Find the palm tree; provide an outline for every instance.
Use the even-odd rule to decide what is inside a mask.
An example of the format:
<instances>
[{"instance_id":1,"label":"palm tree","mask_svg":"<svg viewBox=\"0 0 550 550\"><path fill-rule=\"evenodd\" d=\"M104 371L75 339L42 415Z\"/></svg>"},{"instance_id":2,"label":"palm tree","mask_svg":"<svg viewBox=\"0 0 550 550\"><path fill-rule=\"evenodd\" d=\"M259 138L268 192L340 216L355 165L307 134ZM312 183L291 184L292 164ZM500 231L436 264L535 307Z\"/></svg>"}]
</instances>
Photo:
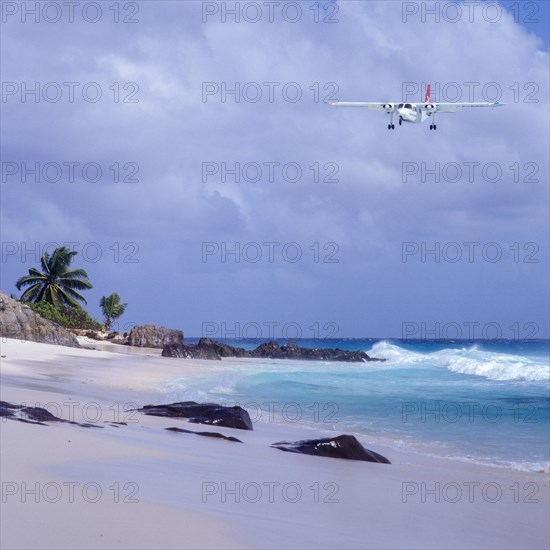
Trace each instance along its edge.
<instances>
[{"instance_id":1,"label":"palm tree","mask_svg":"<svg viewBox=\"0 0 550 550\"><path fill-rule=\"evenodd\" d=\"M120 296L116 293L114 293L109 296L103 296L100 301L100 305L102 312L106 319L105 324L105 328L109 331L112 323L114 319L118 318L123 315L127 306L127 303L121 304L120 301Z\"/></svg>"},{"instance_id":2,"label":"palm tree","mask_svg":"<svg viewBox=\"0 0 550 550\"><path fill-rule=\"evenodd\" d=\"M57 306L79 307L79 302L88 303L76 290L92 289L93 285L88 281L88 275L85 270L81 269L72 270L68 269L73 257L78 253L70 250L66 247L57 247L50 256L46 251L40 261L42 272L34 268L29 269L29 274L20 278L16 283L17 290L29 286L21 296L21 301L32 302L36 303L45 301Z\"/></svg>"}]
</instances>

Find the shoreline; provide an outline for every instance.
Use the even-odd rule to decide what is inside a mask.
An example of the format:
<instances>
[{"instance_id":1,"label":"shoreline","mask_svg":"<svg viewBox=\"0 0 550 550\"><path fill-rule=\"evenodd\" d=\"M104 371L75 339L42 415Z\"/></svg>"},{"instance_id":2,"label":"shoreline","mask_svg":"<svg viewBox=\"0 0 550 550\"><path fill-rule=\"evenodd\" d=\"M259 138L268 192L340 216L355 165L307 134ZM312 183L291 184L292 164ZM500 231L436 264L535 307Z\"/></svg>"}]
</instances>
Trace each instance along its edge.
<instances>
[{"instance_id":1,"label":"shoreline","mask_svg":"<svg viewBox=\"0 0 550 550\"><path fill-rule=\"evenodd\" d=\"M233 366L244 364L257 365L257 364L274 365L280 360L268 358L257 359L244 357L240 358L228 358L224 357L220 360L161 357L159 348L151 348L132 346L104 341L91 340L80 336L76 338L82 346L81 350L103 352L108 354L100 356L103 360L111 354L137 357L141 360L149 359L160 362L155 366L153 371L140 371L140 384L130 391L148 390L142 396L145 400L149 399L151 403L140 402L140 406L153 403L165 403L186 400L200 400L197 396L183 397L176 395L178 390L171 390L167 384L172 382L180 373L201 379L206 372L209 376L221 374ZM254 411L249 412L253 417L253 424L264 423L264 418L269 418L268 424L278 426L283 433L286 428L298 427L310 437L327 437L345 432L373 445L377 445L388 452L402 452L452 462L470 464L522 473L550 475L547 469L528 469L501 462L492 462L486 457L458 456L447 456L437 451L438 447L433 442L414 439L404 440L393 434L382 435L374 429L355 430L351 427L339 428L338 424L331 425L317 420L290 422L283 419L281 414L270 414L269 409L260 409L259 414L260 418L254 418ZM225 406L242 405L260 405L259 401L248 401L231 399L226 396L220 396L214 402ZM95 378L94 383L106 384L106 391L112 391L113 381L109 376L104 382ZM130 387L125 384L120 386L126 391ZM68 348L52 345L63 350ZM283 360L292 364L294 360ZM154 375L155 370L159 375ZM42 344L48 346L52 344Z\"/></svg>"},{"instance_id":2,"label":"shoreline","mask_svg":"<svg viewBox=\"0 0 550 550\"><path fill-rule=\"evenodd\" d=\"M126 412L124 403L168 402L159 389L179 371L196 375L221 370L233 361L183 360L157 357L159 350L140 350L134 353L71 348L6 339L2 344L1 399L13 403L50 403L48 410L69 420L89 420L94 410L103 429L88 429L70 425L35 426L9 420L1 422L2 450L2 480L17 483L97 483L103 490L103 499L96 503L68 501L64 494L58 503L21 501L20 494L8 495L2 506L2 546L13 548L78 548L91 544L99 548L224 548L287 548L306 547L339 548L407 548L545 548L550 535L546 520L549 508L548 475L418 454L382 446L360 434L361 444L390 458L392 465L375 464L284 453L269 446L276 441L322 437L324 430L293 424L278 424L259 420L250 432ZM243 444L165 431L168 426L180 426L193 431L215 431L240 438ZM76 523L91 515L98 523L85 534L71 528L63 535L55 534L66 528L64 518L73 516ZM112 502L115 483L127 498L134 482L138 488L138 503ZM23 528L28 520L57 526L34 534ZM136 526L158 520L154 538ZM279 492L284 488L302 491L301 498ZM135 530L123 525L125 516L132 517ZM119 519L108 526L103 520L110 514ZM500 500L491 502L497 489L502 490ZM127 425L113 426L112 421L127 421ZM471 527L466 535L463 528L464 521ZM457 489L463 493L455 503ZM116 349L128 347L109 343Z\"/></svg>"}]
</instances>

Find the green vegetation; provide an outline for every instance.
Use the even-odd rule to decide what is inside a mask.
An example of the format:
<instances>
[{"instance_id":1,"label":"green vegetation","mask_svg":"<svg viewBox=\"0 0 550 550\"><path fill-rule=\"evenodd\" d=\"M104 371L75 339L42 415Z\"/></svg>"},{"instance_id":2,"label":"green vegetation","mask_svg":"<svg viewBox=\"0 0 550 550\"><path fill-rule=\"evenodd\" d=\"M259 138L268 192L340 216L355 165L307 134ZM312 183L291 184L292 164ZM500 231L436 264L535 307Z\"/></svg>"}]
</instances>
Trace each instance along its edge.
<instances>
[{"instance_id":1,"label":"green vegetation","mask_svg":"<svg viewBox=\"0 0 550 550\"><path fill-rule=\"evenodd\" d=\"M18 290L28 286L21 296L20 301L29 305L34 312L45 318L58 323L68 329L103 330L103 325L91 317L81 306L79 302L86 304L86 300L78 291L90 289L94 286L89 282L87 272L82 269L68 269L77 251L71 251L66 247L57 247L50 256L47 252L42 257L40 263L42 271L32 268L28 270L28 275L19 278L16 284ZM106 319L104 327L109 331L113 320L123 315L127 305L120 303L120 297L116 292L108 296L101 297L100 306Z\"/></svg>"},{"instance_id":2,"label":"green vegetation","mask_svg":"<svg viewBox=\"0 0 550 550\"><path fill-rule=\"evenodd\" d=\"M74 251L70 251L65 247L60 247L55 249L51 256L47 252L42 256L41 261L42 272L34 268L29 269L29 274L20 278L16 283L17 289L28 286L21 297L21 301L33 303L37 303L45 301L58 307L64 306L79 307L79 302L88 303L76 290L90 289L93 285L88 280L88 274L82 269L70 270L69 267L73 257L78 253Z\"/></svg>"},{"instance_id":3,"label":"green vegetation","mask_svg":"<svg viewBox=\"0 0 550 550\"><path fill-rule=\"evenodd\" d=\"M113 320L118 318L123 315L127 306L127 303L121 304L120 301L120 297L117 293L113 293L109 296L103 296L100 301L100 305L103 314L106 319L105 322L105 328L109 331L111 327Z\"/></svg>"},{"instance_id":4,"label":"green vegetation","mask_svg":"<svg viewBox=\"0 0 550 550\"><path fill-rule=\"evenodd\" d=\"M99 322L94 319L84 310L79 306L67 307L69 306L56 306L45 301L28 304L34 312L45 318L58 323L68 329L84 329L100 331L103 327Z\"/></svg>"}]
</instances>

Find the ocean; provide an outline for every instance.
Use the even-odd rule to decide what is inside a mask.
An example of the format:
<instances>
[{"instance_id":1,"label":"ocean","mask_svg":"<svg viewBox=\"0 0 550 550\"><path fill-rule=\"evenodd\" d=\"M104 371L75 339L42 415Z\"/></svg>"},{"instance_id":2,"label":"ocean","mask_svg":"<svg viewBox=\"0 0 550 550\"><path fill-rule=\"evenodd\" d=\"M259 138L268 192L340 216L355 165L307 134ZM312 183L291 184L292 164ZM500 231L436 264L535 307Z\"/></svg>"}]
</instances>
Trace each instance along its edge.
<instances>
[{"instance_id":1,"label":"ocean","mask_svg":"<svg viewBox=\"0 0 550 550\"><path fill-rule=\"evenodd\" d=\"M386 358L385 362L354 363L276 360L254 360L222 362L209 373L183 375L169 382L165 389L169 400L213 401L229 405L239 404L247 409L253 421L299 424L311 429L313 438L331 433L352 433L366 441L433 455L528 471L550 471L550 357L548 340L422 341L391 339L332 339L294 341L302 347L337 347L348 350L363 350L373 357ZM262 340L225 340L229 344L253 350Z\"/></svg>"}]
</instances>

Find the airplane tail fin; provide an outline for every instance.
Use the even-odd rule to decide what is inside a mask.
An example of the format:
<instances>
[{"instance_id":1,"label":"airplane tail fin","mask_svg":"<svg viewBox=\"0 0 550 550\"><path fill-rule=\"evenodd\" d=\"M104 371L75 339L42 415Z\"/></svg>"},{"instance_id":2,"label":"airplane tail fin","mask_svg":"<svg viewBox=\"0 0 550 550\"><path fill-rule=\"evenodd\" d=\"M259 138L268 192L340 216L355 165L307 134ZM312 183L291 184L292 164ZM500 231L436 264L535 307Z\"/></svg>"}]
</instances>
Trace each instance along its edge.
<instances>
[{"instance_id":1,"label":"airplane tail fin","mask_svg":"<svg viewBox=\"0 0 550 550\"><path fill-rule=\"evenodd\" d=\"M425 99L425 103L429 103L430 102L431 94L430 96L431 88L431 84L428 84Z\"/></svg>"}]
</instances>

